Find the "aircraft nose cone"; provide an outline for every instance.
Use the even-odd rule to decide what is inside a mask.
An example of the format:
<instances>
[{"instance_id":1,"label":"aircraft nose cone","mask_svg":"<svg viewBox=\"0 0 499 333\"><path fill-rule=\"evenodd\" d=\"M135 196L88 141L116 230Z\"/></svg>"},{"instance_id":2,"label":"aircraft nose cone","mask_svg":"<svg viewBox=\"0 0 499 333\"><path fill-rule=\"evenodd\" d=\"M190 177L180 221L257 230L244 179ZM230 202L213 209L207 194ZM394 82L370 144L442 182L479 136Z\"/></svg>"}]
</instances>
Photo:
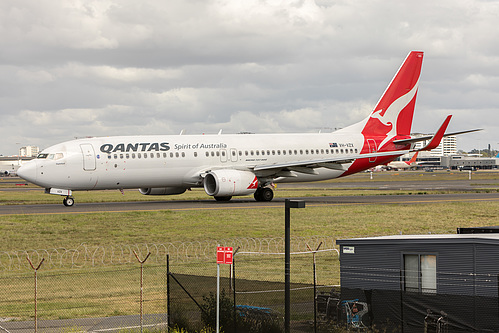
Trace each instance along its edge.
<instances>
[{"instance_id":1,"label":"aircraft nose cone","mask_svg":"<svg viewBox=\"0 0 499 333\"><path fill-rule=\"evenodd\" d=\"M34 161L29 161L22 165L17 171L18 176L26 180L31 182L35 182L37 174L36 169L36 162Z\"/></svg>"}]
</instances>

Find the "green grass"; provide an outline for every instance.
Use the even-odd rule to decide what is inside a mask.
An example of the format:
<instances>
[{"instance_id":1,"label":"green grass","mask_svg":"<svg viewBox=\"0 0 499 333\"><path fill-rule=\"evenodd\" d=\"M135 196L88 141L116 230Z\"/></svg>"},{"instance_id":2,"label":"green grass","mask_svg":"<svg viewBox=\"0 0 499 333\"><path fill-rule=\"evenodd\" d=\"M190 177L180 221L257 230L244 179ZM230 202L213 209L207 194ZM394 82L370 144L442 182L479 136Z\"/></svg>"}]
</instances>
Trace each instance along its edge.
<instances>
[{"instance_id":1,"label":"green grass","mask_svg":"<svg viewBox=\"0 0 499 333\"><path fill-rule=\"evenodd\" d=\"M112 213L71 214L51 215L10 215L1 217L0 230L3 240L0 244L0 251L19 250L23 249L74 248L83 242L92 245L115 244L162 243L180 241L194 241L215 240L242 237L254 237L259 238L282 237L283 231L284 210L280 208L195 211L171 211ZM404 233L452 233L459 227L494 225L499 223L499 202L475 202L467 206L461 202L448 202L431 204L348 205L310 207L292 212L292 235L307 237L317 235L328 235L336 238L355 237Z\"/></svg>"}]
</instances>

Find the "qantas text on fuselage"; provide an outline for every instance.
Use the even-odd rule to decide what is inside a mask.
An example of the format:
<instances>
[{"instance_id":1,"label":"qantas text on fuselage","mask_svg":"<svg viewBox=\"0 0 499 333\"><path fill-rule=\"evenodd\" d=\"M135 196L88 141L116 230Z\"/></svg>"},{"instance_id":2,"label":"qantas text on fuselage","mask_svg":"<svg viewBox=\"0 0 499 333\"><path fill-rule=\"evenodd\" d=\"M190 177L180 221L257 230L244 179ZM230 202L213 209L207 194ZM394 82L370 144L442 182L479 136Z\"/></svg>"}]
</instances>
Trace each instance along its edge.
<instances>
[{"instance_id":1,"label":"qantas text on fuselage","mask_svg":"<svg viewBox=\"0 0 499 333\"><path fill-rule=\"evenodd\" d=\"M461 134L475 130L444 134L451 117L447 117L434 136L414 138L410 136L424 52L413 51L409 53L370 115L360 122L331 133L182 135L128 136L79 139L57 144L42 151L37 158L24 164L17 172L21 177L44 188L46 193L64 196L63 202L67 207L74 204L73 191L86 190L138 188L141 193L147 195L165 195L180 194L191 188L202 186L207 194L221 201L230 200L232 196L253 194L257 201L270 201L273 197L274 183L313 181L337 178L366 170L381 164L385 164L402 155L412 151L416 142L429 140L428 144L420 150L429 150L437 147L443 136Z\"/></svg>"}]
</instances>

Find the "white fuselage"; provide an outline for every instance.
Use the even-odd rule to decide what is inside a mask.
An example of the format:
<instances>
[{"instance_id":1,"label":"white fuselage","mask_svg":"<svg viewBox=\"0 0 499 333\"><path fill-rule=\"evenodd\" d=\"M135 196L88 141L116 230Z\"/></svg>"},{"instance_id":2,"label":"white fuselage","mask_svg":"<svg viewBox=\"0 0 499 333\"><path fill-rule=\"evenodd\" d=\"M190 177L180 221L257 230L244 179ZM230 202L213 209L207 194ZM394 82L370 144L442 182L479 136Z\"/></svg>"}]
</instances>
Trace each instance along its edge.
<instances>
[{"instance_id":1,"label":"white fuselage","mask_svg":"<svg viewBox=\"0 0 499 333\"><path fill-rule=\"evenodd\" d=\"M363 143L363 135L347 135L331 133L319 134L259 134L210 135L136 136L105 137L74 140L55 145L43 151L40 157L23 165L23 176L37 185L47 188L59 188L75 190L175 187L202 187L203 174L210 171L220 169L250 170L257 166L335 157L345 157L358 155ZM305 174L297 172L291 177L281 177L274 180L277 182L289 182L331 179L341 176L345 171L319 168L315 174ZM265 177L266 171L254 172L258 177Z\"/></svg>"}]
</instances>

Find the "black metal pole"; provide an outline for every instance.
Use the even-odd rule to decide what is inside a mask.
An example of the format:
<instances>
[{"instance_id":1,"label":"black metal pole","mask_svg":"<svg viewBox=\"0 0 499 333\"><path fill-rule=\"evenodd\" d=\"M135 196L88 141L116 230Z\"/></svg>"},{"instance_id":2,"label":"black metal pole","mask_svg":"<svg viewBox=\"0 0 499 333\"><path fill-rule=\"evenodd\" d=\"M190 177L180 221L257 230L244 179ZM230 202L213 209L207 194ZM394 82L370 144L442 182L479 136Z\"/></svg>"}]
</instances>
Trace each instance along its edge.
<instances>
[{"instance_id":1,"label":"black metal pole","mask_svg":"<svg viewBox=\"0 0 499 333\"><path fill-rule=\"evenodd\" d=\"M316 296L317 298L317 291L316 293L317 288L316 279L316 270L315 255L315 251L313 254L313 270L314 288L314 329L314 333L317 333L317 301Z\"/></svg>"},{"instance_id":2,"label":"black metal pole","mask_svg":"<svg viewBox=\"0 0 499 333\"><path fill-rule=\"evenodd\" d=\"M285 333L290 333L290 200L285 198Z\"/></svg>"}]
</instances>

